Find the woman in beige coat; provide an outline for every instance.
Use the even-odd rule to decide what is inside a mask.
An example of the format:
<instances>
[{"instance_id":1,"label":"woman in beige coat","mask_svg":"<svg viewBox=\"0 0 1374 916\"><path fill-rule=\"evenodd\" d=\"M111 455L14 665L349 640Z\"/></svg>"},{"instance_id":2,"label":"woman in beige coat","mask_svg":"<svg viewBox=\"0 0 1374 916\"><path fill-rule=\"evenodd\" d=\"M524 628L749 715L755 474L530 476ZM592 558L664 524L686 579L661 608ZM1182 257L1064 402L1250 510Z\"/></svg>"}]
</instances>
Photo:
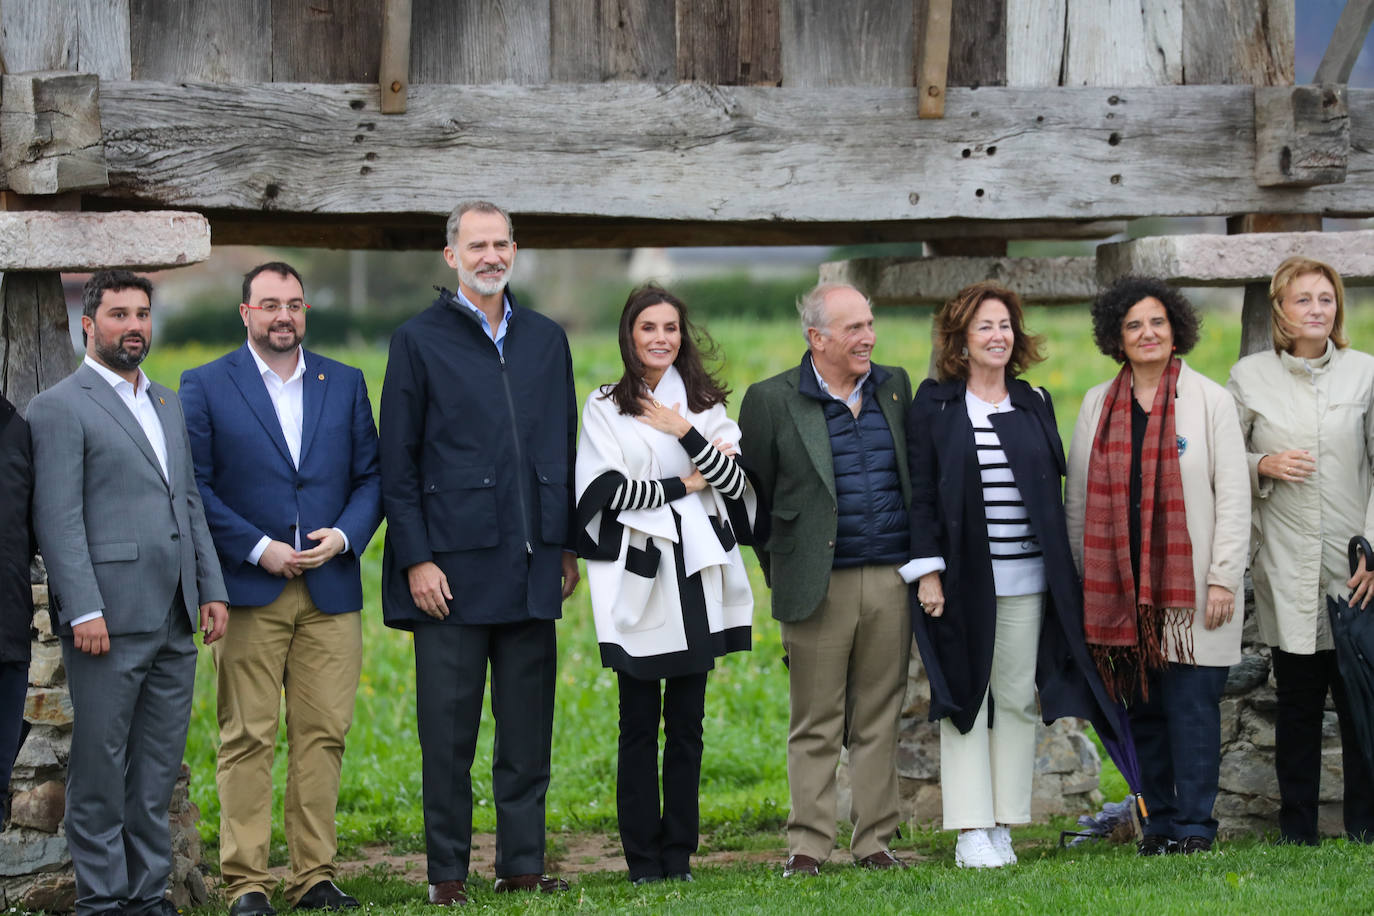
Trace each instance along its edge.
<instances>
[{"instance_id":1,"label":"woman in beige coat","mask_svg":"<svg viewBox=\"0 0 1374 916\"><path fill-rule=\"evenodd\" d=\"M1082 404L1069 453L1065 503L1071 544L1084 581L1085 635L1109 690L1126 702L1141 768L1142 790L1150 816L1139 851L1143 855L1210 850L1218 824L1211 812L1219 783L1220 701L1229 666L1239 661L1242 620L1234 611L1246 561L1250 510L1244 444L1232 399L1223 388L1187 367L1180 358L1197 342L1199 319L1186 298L1157 279L1128 277L1107 290L1092 307L1098 348L1124 364L1116 379L1089 390Z\"/></svg>"},{"instance_id":2,"label":"woman in beige coat","mask_svg":"<svg viewBox=\"0 0 1374 916\"><path fill-rule=\"evenodd\" d=\"M1281 263L1270 284L1273 349L1246 357L1233 368L1228 387L1237 402L1247 447L1254 506L1252 574L1260 637L1271 647L1278 702L1275 763L1281 799L1280 840L1311 845L1318 841L1318 806L1323 716L1328 689L1334 698L1342 737L1345 829L1352 838L1374 841L1374 791L1367 763L1359 751L1333 649L1325 596L1355 593L1355 601L1367 604L1374 593L1374 574L1365 569L1350 579L1346 549L1352 535L1374 536L1374 497L1371 493L1371 465L1374 461L1374 357L1350 349L1343 333L1343 286L1339 274L1322 262L1296 256Z\"/></svg>"}]
</instances>

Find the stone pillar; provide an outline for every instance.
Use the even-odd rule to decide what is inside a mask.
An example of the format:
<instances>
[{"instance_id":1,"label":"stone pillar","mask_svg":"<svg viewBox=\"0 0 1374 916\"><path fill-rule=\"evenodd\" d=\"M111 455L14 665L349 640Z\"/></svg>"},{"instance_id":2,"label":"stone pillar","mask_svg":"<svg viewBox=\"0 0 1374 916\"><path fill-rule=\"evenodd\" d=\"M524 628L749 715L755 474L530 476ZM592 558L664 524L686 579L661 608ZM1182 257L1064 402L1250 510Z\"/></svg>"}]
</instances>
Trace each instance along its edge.
<instances>
[{"instance_id":1,"label":"stone pillar","mask_svg":"<svg viewBox=\"0 0 1374 916\"><path fill-rule=\"evenodd\" d=\"M27 911L65 912L73 908L76 888L64 828L66 770L70 747L73 712L66 685L59 640L53 633L46 584L34 584L35 629L30 670L30 685L24 712L29 731L19 751L11 780L11 815L0 834L0 906ZM189 798L189 771L184 763L169 808L173 856L170 899L179 907L203 905L209 896L201 869L201 843L197 827L199 811Z\"/></svg>"}]
</instances>

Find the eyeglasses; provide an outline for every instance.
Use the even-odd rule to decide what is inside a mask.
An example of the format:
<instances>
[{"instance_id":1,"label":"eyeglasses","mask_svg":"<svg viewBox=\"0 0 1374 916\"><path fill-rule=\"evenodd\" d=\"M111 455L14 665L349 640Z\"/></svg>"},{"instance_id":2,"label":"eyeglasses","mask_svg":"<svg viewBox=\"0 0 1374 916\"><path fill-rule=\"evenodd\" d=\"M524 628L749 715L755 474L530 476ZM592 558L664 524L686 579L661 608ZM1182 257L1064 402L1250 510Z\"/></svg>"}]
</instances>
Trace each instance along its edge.
<instances>
[{"instance_id":1,"label":"eyeglasses","mask_svg":"<svg viewBox=\"0 0 1374 916\"><path fill-rule=\"evenodd\" d=\"M259 305L244 304L248 309L261 310L269 314L275 314L285 311L294 315L310 309L310 305L300 301L293 301L284 303L274 300L265 300Z\"/></svg>"}]
</instances>

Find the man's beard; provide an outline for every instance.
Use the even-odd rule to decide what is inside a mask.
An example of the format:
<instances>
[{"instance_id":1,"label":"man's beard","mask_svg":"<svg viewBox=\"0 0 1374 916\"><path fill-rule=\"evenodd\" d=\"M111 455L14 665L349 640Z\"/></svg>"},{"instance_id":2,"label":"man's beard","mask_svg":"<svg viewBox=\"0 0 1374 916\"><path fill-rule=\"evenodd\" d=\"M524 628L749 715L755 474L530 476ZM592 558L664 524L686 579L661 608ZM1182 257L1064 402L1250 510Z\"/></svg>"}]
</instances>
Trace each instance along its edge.
<instances>
[{"instance_id":1,"label":"man's beard","mask_svg":"<svg viewBox=\"0 0 1374 916\"><path fill-rule=\"evenodd\" d=\"M98 336L95 342L96 353L105 364L113 368L126 371L130 371L136 369L146 357L149 351L149 343L147 338L138 333L122 335L114 345L106 345ZM130 338L138 338L142 344L136 354L124 348L123 341Z\"/></svg>"},{"instance_id":2,"label":"man's beard","mask_svg":"<svg viewBox=\"0 0 1374 916\"><path fill-rule=\"evenodd\" d=\"M282 345L274 343L272 335L277 326L271 326L265 331L260 334L253 334L253 341L260 346L278 353L286 353L295 350L300 344L303 336L294 325L287 325L282 328L293 332L289 344Z\"/></svg>"},{"instance_id":3,"label":"man's beard","mask_svg":"<svg viewBox=\"0 0 1374 916\"><path fill-rule=\"evenodd\" d=\"M461 283L480 295L485 296L497 295L505 289L509 282L512 267L507 266L499 278L486 278L473 271L469 271L461 267L457 269Z\"/></svg>"}]
</instances>

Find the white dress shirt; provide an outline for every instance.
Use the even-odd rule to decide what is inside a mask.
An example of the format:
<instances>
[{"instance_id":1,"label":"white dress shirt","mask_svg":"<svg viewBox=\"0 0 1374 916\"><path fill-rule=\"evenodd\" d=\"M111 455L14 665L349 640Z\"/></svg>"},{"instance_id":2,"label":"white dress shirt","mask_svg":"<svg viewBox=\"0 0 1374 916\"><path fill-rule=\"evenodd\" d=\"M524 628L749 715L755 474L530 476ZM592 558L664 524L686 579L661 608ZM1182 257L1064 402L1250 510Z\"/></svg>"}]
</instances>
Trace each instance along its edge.
<instances>
[{"instance_id":1,"label":"white dress shirt","mask_svg":"<svg viewBox=\"0 0 1374 916\"><path fill-rule=\"evenodd\" d=\"M257 367L275 411L294 466L299 468L303 431L303 377L305 369L302 350L297 346L295 368L290 376L284 380L262 359L250 342L248 349ZM247 558L250 562L257 565L271 540L270 536L264 535ZM298 523L295 532L295 549L301 550L301 531ZM342 553L349 549L348 537L339 529L335 528L343 539Z\"/></svg>"},{"instance_id":2,"label":"white dress shirt","mask_svg":"<svg viewBox=\"0 0 1374 916\"><path fill-rule=\"evenodd\" d=\"M164 479L169 481L166 436L160 419L148 393L150 381L144 372L139 368L136 386L111 369L88 356L82 361L109 384L127 407L147 438L158 460ZM96 611L76 617L72 622L72 626L103 617L103 611Z\"/></svg>"}]
</instances>

